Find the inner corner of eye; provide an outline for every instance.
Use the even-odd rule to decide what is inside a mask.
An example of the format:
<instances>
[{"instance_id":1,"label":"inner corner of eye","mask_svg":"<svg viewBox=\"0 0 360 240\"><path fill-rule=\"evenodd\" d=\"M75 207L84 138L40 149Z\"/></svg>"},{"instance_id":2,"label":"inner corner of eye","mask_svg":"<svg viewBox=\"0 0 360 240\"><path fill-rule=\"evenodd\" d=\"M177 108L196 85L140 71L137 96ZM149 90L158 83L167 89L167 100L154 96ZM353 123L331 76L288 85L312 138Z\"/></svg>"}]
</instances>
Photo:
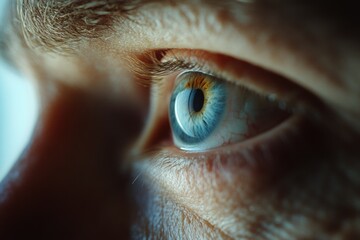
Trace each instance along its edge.
<instances>
[{"instance_id":1,"label":"inner corner of eye","mask_svg":"<svg viewBox=\"0 0 360 240\"><path fill-rule=\"evenodd\" d=\"M244 141L272 128L282 122L287 117L287 113L279 108L277 105L256 93L246 90L242 87L204 73L187 71L178 75L175 86L171 94L168 113L174 143L179 149L201 151L211 149L225 145Z\"/></svg>"}]
</instances>

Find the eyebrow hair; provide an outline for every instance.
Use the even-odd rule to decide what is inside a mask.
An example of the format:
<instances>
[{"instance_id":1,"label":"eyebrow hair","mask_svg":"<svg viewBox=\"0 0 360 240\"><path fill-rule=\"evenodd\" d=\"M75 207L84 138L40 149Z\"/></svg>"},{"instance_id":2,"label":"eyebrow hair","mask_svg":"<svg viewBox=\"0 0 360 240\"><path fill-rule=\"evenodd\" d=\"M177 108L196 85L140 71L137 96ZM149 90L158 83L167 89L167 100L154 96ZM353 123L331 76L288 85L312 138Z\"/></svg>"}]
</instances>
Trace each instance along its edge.
<instances>
[{"instance_id":1,"label":"eyebrow hair","mask_svg":"<svg viewBox=\"0 0 360 240\"><path fill-rule=\"evenodd\" d=\"M133 11L151 2L162 2L159 0L17 0L15 1L7 0L12 6L12 14L10 14L10 21L17 36L31 48L42 48L60 53L65 53L74 50L81 41L102 37L107 30L112 29L114 21L122 21L130 18ZM221 5L227 2L235 2L246 5L251 4L255 13L257 22L269 28L276 28L269 21L276 21L278 13L283 14L288 12L287 17L294 18L299 18L303 24L313 25L320 19L330 20L332 27L343 30L347 29L356 22L360 22L358 15L353 13L358 9L354 7L354 3L350 0L344 0L344 4L334 7L333 5L325 7L324 4L327 0L320 0L318 2L299 0L231 0L220 2L213 0L207 0L209 3ZM292 25L290 20L286 24L281 18L280 22L285 24ZM0 42L6 42L6 40L0 36ZM350 30L351 35L358 34ZM304 12L311 15L303 16Z\"/></svg>"},{"instance_id":2,"label":"eyebrow hair","mask_svg":"<svg viewBox=\"0 0 360 240\"><path fill-rule=\"evenodd\" d=\"M76 43L84 39L91 39L101 37L104 31L110 28L114 20L126 19L130 12L142 6L151 0L62 0L17 0L14 8L13 18L16 19L14 28L19 36L31 47L44 47L50 50L59 49L64 50L75 47Z\"/></svg>"}]
</instances>

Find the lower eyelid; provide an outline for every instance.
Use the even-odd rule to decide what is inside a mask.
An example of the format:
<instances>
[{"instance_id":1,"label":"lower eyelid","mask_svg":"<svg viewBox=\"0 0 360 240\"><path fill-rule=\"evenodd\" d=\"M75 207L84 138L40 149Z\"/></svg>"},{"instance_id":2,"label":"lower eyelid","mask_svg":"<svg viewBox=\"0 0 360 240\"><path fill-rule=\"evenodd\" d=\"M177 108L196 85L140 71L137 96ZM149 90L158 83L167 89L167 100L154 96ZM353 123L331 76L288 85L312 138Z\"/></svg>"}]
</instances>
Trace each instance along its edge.
<instances>
[{"instance_id":1,"label":"lower eyelid","mask_svg":"<svg viewBox=\"0 0 360 240\"><path fill-rule=\"evenodd\" d=\"M163 146L160 151L156 152L156 156L145 157L147 164L146 171L150 178L162 185L171 192L176 195L181 195L178 189L183 189L187 191L193 191L190 189L196 189L198 185L208 184L214 180L218 183L234 185L238 186L250 181L257 182L263 181L286 169L286 165L300 164L286 161L292 159L293 155L307 146L304 142L308 131L303 130L307 125L301 117L294 116L279 125L273 129L249 140L239 143L205 152L196 153L183 151L173 146ZM207 190L216 192L217 190L211 187ZM189 179L185 182L177 178L184 178ZM246 176L245 181L242 177Z\"/></svg>"},{"instance_id":2,"label":"lower eyelid","mask_svg":"<svg viewBox=\"0 0 360 240\"><path fill-rule=\"evenodd\" d=\"M218 159L232 159L228 162L233 162L233 159L239 159L244 167L259 168L264 164L268 165L262 167L270 167L269 164L274 165L279 159L270 159L273 157L269 153L272 151L278 150L278 145L285 139L289 140L297 136L300 123L301 125L302 118L298 116L293 116L272 129L258 135L242 142L218 148L204 152L196 153L178 150L178 154L186 158L195 159L199 157L201 159L212 162ZM261 160L265 160L265 158L269 158L265 161L258 161ZM288 141L287 144L291 144Z\"/></svg>"},{"instance_id":3,"label":"lower eyelid","mask_svg":"<svg viewBox=\"0 0 360 240\"><path fill-rule=\"evenodd\" d=\"M244 142L206 152L198 153L186 152L178 149L170 144L163 146L156 151L139 158L143 160L135 162L135 172L141 174L147 184L159 187L173 201L191 209L197 214L204 216L215 226L229 219L223 219L229 217L234 217L234 213L230 215L223 213L229 211L241 211L255 204L257 200L262 198L266 202L270 194L274 194L276 188L287 180L296 169L301 169L315 159L309 159L309 151L313 156L322 141L322 134L316 134L317 128L300 116L293 116L275 128L252 139ZM220 209L225 211L218 211Z\"/></svg>"}]
</instances>

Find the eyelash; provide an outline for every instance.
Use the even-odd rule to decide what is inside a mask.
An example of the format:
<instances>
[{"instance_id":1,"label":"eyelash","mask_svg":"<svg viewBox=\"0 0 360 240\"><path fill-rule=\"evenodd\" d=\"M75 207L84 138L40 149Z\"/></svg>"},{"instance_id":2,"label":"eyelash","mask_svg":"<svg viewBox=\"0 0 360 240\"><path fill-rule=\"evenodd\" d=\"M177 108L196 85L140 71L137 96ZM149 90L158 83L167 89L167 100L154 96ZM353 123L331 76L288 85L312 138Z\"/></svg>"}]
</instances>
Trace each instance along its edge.
<instances>
[{"instance_id":1,"label":"eyelash","mask_svg":"<svg viewBox=\"0 0 360 240\"><path fill-rule=\"evenodd\" d=\"M212 60L207 58L208 53L204 54L202 50L193 50L165 49L163 50L157 50L149 51L136 58L131 61L131 68L136 76L138 83L146 87L153 85L162 86L165 77L177 72L194 71L207 74L242 87L267 99L271 102L278 104L279 108L291 114L295 114L304 116L314 121L320 121L328 110L322 102L312 94L286 79L273 73L265 73L275 77L280 78L284 82L271 81L271 84L267 82L266 85L273 85L275 89L280 85L290 84L290 90L283 93L279 93L275 91L271 92L265 90L259 91L240 81L231 80L238 78L224 71L218 66L214 67ZM177 53L180 51L189 51L190 55L185 57ZM259 68L246 63L253 68ZM263 68L262 71L267 72Z\"/></svg>"},{"instance_id":2,"label":"eyelash","mask_svg":"<svg viewBox=\"0 0 360 240\"><path fill-rule=\"evenodd\" d=\"M142 61L131 61L136 64L132 66L132 68L137 77L137 81L142 85L146 87L153 85L161 86L164 82L164 77L168 76L177 72L191 71L204 73L240 86L247 90L257 94L261 97L265 97L271 102L278 103L279 108L290 113L300 112L295 104L294 104L276 97L274 94L260 93L250 89L240 83L234 81L230 81L228 76L220 70L215 70L204 61L188 60L179 56L171 50L162 50L160 51L154 51L148 52L141 57ZM171 54L170 60L164 61L162 60Z\"/></svg>"},{"instance_id":3,"label":"eyelash","mask_svg":"<svg viewBox=\"0 0 360 240\"><path fill-rule=\"evenodd\" d=\"M132 66L139 82L143 85L148 87L153 84L158 84L162 81L164 77L169 75L175 72L183 70L183 71L193 69L203 69L204 65L200 63L190 63L186 61L175 56L172 61L168 61L164 62L162 60L167 54L170 50L164 50L160 51L153 51L146 53L142 56L140 61L132 61L136 66Z\"/></svg>"}]
</instances>

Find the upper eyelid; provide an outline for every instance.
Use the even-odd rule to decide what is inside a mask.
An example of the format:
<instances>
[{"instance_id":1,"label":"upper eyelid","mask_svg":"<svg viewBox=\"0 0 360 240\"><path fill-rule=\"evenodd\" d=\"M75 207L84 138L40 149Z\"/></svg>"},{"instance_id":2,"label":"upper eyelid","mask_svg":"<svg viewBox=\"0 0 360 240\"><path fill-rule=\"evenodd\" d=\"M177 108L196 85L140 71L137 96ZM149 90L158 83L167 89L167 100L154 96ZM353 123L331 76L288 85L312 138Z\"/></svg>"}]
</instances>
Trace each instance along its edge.
<instances>
[{"instance_id":1,"label":"upper eyelid","mask_svg":"<svg viewBox=\"0 0 360 240\"><path fill-rule=\"evenodd\" d=\"M221 54L211 53L201 50L175 49L166 49L164 50L156 50L147 52L142 56L132 60L132 68L141 84L147 86L154 84L159 85L163 84L165 77L176 72L193 71L204 73L246 88L253 92L266 97L270 100L278 102L280 108L285 108L289 111L309 116L317 119L324 108L323 103L308 91L279 75L238 59L235 59Z\"/></svg>"},{"instance_id":2,"label":"upper eyelid","mask_svg":"<svg viewBox=\"0 0 360 240\"><path fill-rule=\"evenodd\" d=\"M160 21L163 23L160 28L149 16L137 30L145 34L147 44L139 46L143 49L176 48L201 49L222 53L234 57L243 59L290 78L295 85L299 85L319 98L329 106L343 105L351 101L351 97L355 97L353 91L344 91L336 85L336 75L342 75L341 69L334 74L331 57L325 49L345 50L335 46L331 47L330 42L324 40L323 34L312 35L304 29L291 28L292 21L280 21L282 15L270 17L270 9L260 8L268 14L264 15L254 12L253 20L245 24L231 18L231 10L222 14L229 13L229 17L212 19L220 22L220 26L216 28L206 21L207 17L218 13L216 9L211 8L199 13L200 23L194 24L182 15L171 14L171 20L177 20L175 28L169 19L164 19L169 15L163 14L158 8L149 10L159 14ZM289 34L285 31L280 31L283 27L292 31L296 29L295 34ZM266 24L266 20L278 21L277 24ZM139 44L131 42L130 45L134 48ZM204 42L204 30L207 38ZM299 17L297 23L303 19ZM189 8L190 14L194 14ZM323 44L314 44L319 42ZM323 58L327 60L322 62ZM330 56L328 58L322 56ZM337 100L344 99L344 101Z\"/></svg>"}]
</instances>

